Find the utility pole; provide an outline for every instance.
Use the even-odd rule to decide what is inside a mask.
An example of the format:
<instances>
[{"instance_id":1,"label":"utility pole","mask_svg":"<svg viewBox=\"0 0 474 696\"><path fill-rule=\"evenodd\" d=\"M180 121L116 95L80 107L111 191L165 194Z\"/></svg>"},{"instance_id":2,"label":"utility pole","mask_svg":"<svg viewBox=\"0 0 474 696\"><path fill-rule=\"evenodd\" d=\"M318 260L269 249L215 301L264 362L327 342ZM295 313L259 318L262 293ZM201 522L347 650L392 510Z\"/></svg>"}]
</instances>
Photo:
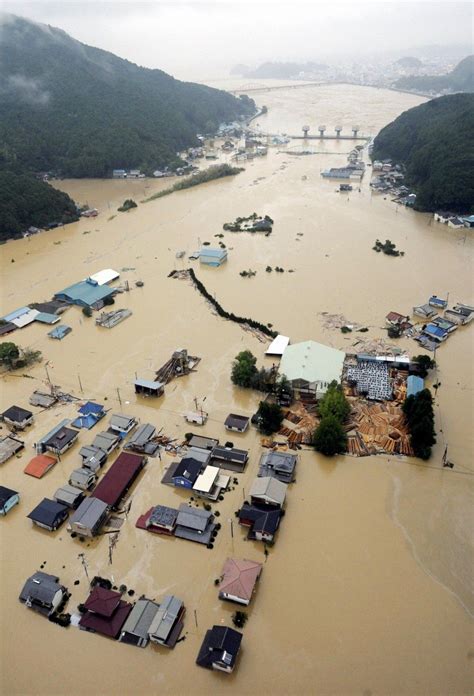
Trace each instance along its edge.
<instances>
[{"instance_id":1,"label":"utility pole","mask_svg":"<svg viewBox=\"0 0 474 696\"><path fill-rule=\"evenodd\" d=\"M122 407L122 402L120 394L119 388L116 389L117 393L119 402L121 407Z\"/></svg>"},{"instance_id":2,"label":"utility pole","mask_svg":"<svg viewBox=\"0 0 474 696\"><path fill-rule=\"evenodd\" d=\"M78 556L79 560L80 559L84 570L88 581L90 585L90 578L88 572L88 565L84 553L80 553Z\"/></svg>"},{"instance_id":3,"label":"utility pole","mask_svg":"<svg viewBox=\"0 0 474 696\"><path fill-rule=\"evenodd\" d=\"M78 373L78 380L80 388L81 393L83 393L83 389L80 376Z\"/></svg>"},{"instance_id":4,"label":"utility pole","mask_svg":"<svg viewBox=\"0 0 474 696\"><path fill-rule=\"evenodd\" d=\"M194 615L196 628L198 628L197 612L198 611L194 610Z\"/></svg>"}]
</instances>

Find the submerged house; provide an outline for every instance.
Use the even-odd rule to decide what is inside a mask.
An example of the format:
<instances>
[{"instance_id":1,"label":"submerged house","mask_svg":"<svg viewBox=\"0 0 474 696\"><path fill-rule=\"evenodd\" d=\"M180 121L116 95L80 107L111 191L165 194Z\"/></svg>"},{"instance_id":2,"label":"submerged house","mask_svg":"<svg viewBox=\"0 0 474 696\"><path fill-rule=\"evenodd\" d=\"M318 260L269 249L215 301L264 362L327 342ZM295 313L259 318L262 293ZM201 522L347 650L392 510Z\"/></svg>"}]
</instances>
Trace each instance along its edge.
<instances>
[{"instance_id":1,"label":"submerged house","mask_svg":"<svg viewBox=\"0 0 474 696\"><path fill-rule=\"evenodd\" d=\"M233 431L242 433L246 431L249 425L250 419L249 417L231 413L229 414L224 423L226 430Z\"/></svg>"},{"instance_id":2,"label":"submerged house","mask_svg":"<svg viewBox=\"0 0 474 696\"><path fill-rule=\"evenodd\" d=\"M178 513L177 509L162 505L158 505L151 509L150 513L146 515L145 528L152 532L173 535L175 530Z\"/></svg>"},{"instance_id":3,"label":"submerged house","mask_svg":"<svg viewBox=\"0 0 474 696\"><path fill-rule=\"evenodd\" d=\"M113 509L116 509L148 460L145 456L126 452L122 452L118 457L97 486L94 491L94 497L101 500Z\"/></svg>"},{"instance_id":4,"label":"submerged house","mask_svg":"<svg viewBox=\"0 0 474 696\"><path fill-rule=\"evenodd\" d=\"M19 596L19 600L29 608L48 617L56 611L68 594L67 588L60 584L58 577L40 571L36 571L26 582Z\"/></svg>"},{"instance_id":5,"label":"submerged house","mask_svg":"<svg viewBox=\"0 0 474 696\"><path fill-rule=\"evenodd\" d=\"M172 476L173 485L177 487L181 487L189 489L192 489L201 471L202 466L202 462L190 456L183 458L176 467Z\"/></svg>"},{"instance_id":6,"label":"submerged house","mask_svg":"<svg viewBox=\"0 0 474 696\"><path fill-rule=\"evenodd\" d=\"M200 252L199 258L201 264L208 265L213 267L217 267L223 264L227 259L227 249L217 248L203 247Z\"/></svg>"},{"instance_id":7,"label":"submerged house","mask_svg":"<svg viewBox=\"0 0 474 696\"><path fill-rule=\"evenodd\" d=\"M130 438L126 445L124 445L124 449L130 450L141 453L149 454L153 454L159 446L158 444L152 442L156 429L152 424L146 423L140 426Z\"/></svg>"},{"instance_id":8,"label":"submerged house","mask_svg":"<svg viewBox=\"0 0 474 696\"><path fill-rule=\"evenodd\" d=\"M413 314L420 317L425 319L429 319L436 315L436 311L432 308L431 303L417 306L413 306Z\"/></svg>"},{"instance_id":9,"label":"submerged house","mask_svg":"<svg viewBox=\"0 0 474 696\"><path fill-rule=\"evenodd\" d=\"M20 497L18 492L0 485L0 515L5 516L15 505L19 503Z\"/></svg>"},{"instance_id":10,"label":"submerged house","mask_svg":"<svg viewBox=\"0 0 474 696\"><path fill-rule=\"evenodd\" d=\"M93 441L91 446L101 450L106 453L107 456L118 447L121 441L121 437L117 432L103 431L96 435Z\"/></svg>"},{"instance_id":11,"label":"submerged house","mask_svg":"<svg viewBox=\"0 0 474 696\"><path fill-rule=\"evenodd\" d=\"M84 446L79 450L79 454L82 459L82 467L90 470L95 473L100 470L107 460L107 453L100 448L93 445L87 445L89 446Z\"/></svg>"},{"instance_id":12,"label":"submerged house","mask_svg":"<svg viewBox=\"0 0 474 696\"><path fill-rule=\"evenodd\" d=\"M81 504L85 497L85 493L81 490L68 484L64 484L64 485L55 491L53 498L59 503L68 507L68 508L75 509Z\"/></svg>"},{"instance_id":13,"label":"submerged house","mask_svg":"<svg viewBox=\"0 0 474 696\"><path fill-rule=\"evenodd\" d=\"M251 600L258 580L261 574L263 567L261 563L256 562L245 559L238 559L228 558L225 562L222 572L219 587L219 598L245 605L249 605Z\"/></svg>"},{"instance_id":14,"label":"submerged house","mask_svg":"<svg viewBox=\"0 0 474 696\"><path fill-rule=\"evenodd\" d=\"M27 466L25 467L24 472L26 474L32 476L36 478L42 478L49 470L55 466L57 462L56 458L49 455L37 455L31 459Z\"/></svg>"},{"instance_id":15,"label":"submerged house","mask_svg":"<svg viewBox=\"0 0 474 696\"><path fill-rule=\"evenodd\" d=\"M162 382L143 379L142 378L138 378L134 381L135 393L139 395L150 396L158 397L164 395L164 386L165 386Z\"/></svg>"},{"instance_id":16,"label":"submerged house","mask_svg":"<svg viewBox=\"0 0 474 696\"><path fill-rule=\"evenodd\" d=\"M185 607L183 601L173 595L166 595L161 603L157 612L153 618L148 630L148 635L151 642L170 648L174 648L184 626L183 619L185 612Z\"/></svg>"},{"instance_id":17,"label":"submerged house","mask_svg":"<svg viewBox=\"0 0 474 696\"><path fill-rule=\"evenodd\" d=\"M234 669L240 648L243 635L239 632L231 628L224 626L215 625L207 631L196 659L196 664L207 669L216 670L231 673Z\"/></svg>"},{"instance_id":18,"label":"submerged house","mask_svg":"<svg viewBox=\"0 0 474 696\"><path fill-rule=\"evenodd\" d=\"M17 430L22 430L33 423L33 413L30 411L15 405L10 407L0 415L0 419Z\"/></svg>"},{"instance_id":19,"label":"submerged house","mask_svg":"<svg viewBox=\"0 0 474 696\"><path fill-rule=\"evenodd\" d=\"M218 446L213 449L211 459L212 464L221 468L241 473L244 470L248 460L248 451L231 447Z\"/></svg>"},{"instance_id":20,"label":"submerged house","mask_svg":"<svg viewBox=\"0 0 474 696\"><path fill-rule=\"evenodd\" d=\"M7 437L0 438L0 464L3 464L5 462L24 448L24 442L16 438L12 435L5 436Z\"/></svg>"}]
</instances>

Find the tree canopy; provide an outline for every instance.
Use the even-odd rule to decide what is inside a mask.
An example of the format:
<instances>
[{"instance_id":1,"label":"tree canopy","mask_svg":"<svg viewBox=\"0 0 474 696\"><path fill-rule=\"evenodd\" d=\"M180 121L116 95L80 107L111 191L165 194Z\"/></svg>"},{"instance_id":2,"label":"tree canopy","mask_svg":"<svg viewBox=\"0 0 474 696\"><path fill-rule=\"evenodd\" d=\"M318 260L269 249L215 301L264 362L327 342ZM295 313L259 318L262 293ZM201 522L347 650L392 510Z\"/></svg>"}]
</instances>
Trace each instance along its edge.
<instances>
[{"instance_id":1,"label":"tree canopy","mask_svg":"<svg viewBox=\"0 0 474 696\"><path fill-rule=\"evenodd\" d=\"M327 456L332 456L346 451L347 447L347 437L340 421L335 415L327 415L321 421L313 436L313 445L315 450Z\"/></svg>"},{"instance_id":2,"label":"tree canopy","mask_svg":"<svg viewBox=\"0 0 474 696\"><path fill-rule=\"evenodd\" d=\"M327 390L318 404L318 410L321 417L324 418L331 415L336 417L342 424L349 414L351 409L350 405L344 394L341 386L336 381L332 381Z\"/></svg>"},{"instance_id":3,"label":"tree canopy","mask_svg":"<svg viewBox=\"0 0 474 696\"><path fill-rule=\"evenodd\" d=\"M265 401L261 401L256 415L257 415L259 425L258 426L260 431L267 435L270 435L279 430L283 419L283 412L280 406L277 404Z\"/></svg>"},{"instance_id":4,"label":"tree canopy","mask_svg":"<svg viewBox=\"0 0 474 696\"><path fill-rule=\"evenodd\" d=\"M4 342L0 344L0 363L11 368L19 357L20 354L18 346L12 342Z\"/></svg>"},{"instance_id":5,"label":"tree canopy","mask_svg":"<svg viewBox=\"0 0 474 696\"><path fill-rule=\"evenodd\" d=\"M474 210L474 161L472 144L474 140L474 94L455 94L434 99L403 113L394 121L381 130L374 141L373 158L380 160L387 158L406 166L406 183L414 188L417 195L415 208L423 211L446 210L461 213L469 213Z\"/></svg>"},{"instance_id":6,"label":"tree canopy","mask_svg":"<svg viewBox=\"0 0 474 696\"><path fill-rule=\"evenodd\" d=\"M231 377L233 383L238 386L249 388L253 386L255 379L258 374L258 370L256 366L257 358L248 350L244 350L237 355L233 363Z\"/></svg>"},{"instance_id":7,"label":"tree canopy","mask_svg":"<svg viewBox=\"0 0 474 696\"><path fill-rule=\"evenodd\" d=\"M415 456L425 460L429 459L431 455L431 449L436 441L436 435L434 425L434 416L432 395L429 389L424 389L416 394L408 397L403 404L403 411L407 421L411 443Z\"/></svg>"}]
</instances>

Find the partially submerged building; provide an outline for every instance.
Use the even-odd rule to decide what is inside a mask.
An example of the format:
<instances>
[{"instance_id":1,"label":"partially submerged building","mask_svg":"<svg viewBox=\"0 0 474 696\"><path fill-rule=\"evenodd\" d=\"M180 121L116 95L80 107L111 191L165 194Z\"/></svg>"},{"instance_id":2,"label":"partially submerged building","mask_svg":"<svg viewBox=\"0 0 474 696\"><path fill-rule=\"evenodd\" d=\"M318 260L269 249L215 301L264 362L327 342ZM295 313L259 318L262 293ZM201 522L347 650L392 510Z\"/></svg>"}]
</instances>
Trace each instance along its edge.
<instances>
[{"instance_id":1,"label":"partially submerged building","mask_svg":"<svg viewBox=\"0 0 474 696\"><path fill-rule=\"evenodd\" d=\"M108 518L109 510L109 506L105 503L92 496L85 498L70 518L67 528L68 532L77 534L81 536L92 537L97 536Z\"/></svg>"},{"instance_id":2,"label":"partially submerged building","mask_svg":"<svg viewBox=\"0 0 474 696\"><path fill-rule=\"evenodd\" d=\"M218 248L202 247L199 256L200 263L208 266L217 267L221 265L227 261L227 249Z\"/></svg>"},{"instance_id":3,"label":"partially submerged building","mask_svg":"<svg viewBox=\"0 0 474 696\"><path fill-rule=\"evenodd\" d=\"M164 395L164 386L165 386L162 382L138 378L134 380L135 393L139 395L150 396L156 397Z\"/></svg>"},{"instance_id":4,"label":"partially submerged building","mask_svg":"<svg viewBox=\"0 0 474 696\"><path fill-rule=\"evenodd\" d=\"M219 585L219 598L245 605L249 605L255 590L256 584L261 574L263 567L261 563L256 562L245 559L240 559L228 558L225 562L221 575L221 579Z\"/></svg>"},{"instance_id":5,"label":"partially submerged building","mask_svg":"<svg viewBox=\"0 0 474 696\"><path fill-rule=\"evenodd\" d=\"M253 503L266 505L272 508L282 508L285 501L288 486L272 476L266 476L264 477L256 478L251 486L250 493L251 502Z\"/></svg>"},{"instance_id":6,"label":"partially submerged building","mask_svg":"<svg viewBox=\"0 0 474 696\"><path fill-rule=\"evenodd\" d=\"M138 428L132 435L128 441L124 446L124 449L151 455L155 453L159 446L157 443L153 443L152 440L157 429L152 424L146 423L138 427Z\"/></svg>"},{"instance_id":7,"label":"partially submerged building","mask_svg":"<svg viewBox=\"0 0 474 696\"><path fill-rule=\"evenodd\" d=\"M48 617L54 614L63 601L67 598L68 594L67 588L59 583L59 577L39 571L37 571L25 583L19 597L20 602L24 603L27 607L43 615Z\"/></svg>"},{"instance_id":8,"label":"partially submerged building","mask_svg":"<svg viewBox=\"0 0 474 696\"><path fill-rule=\"evenodd\" d=\"M112 298L116 291L116 289L108 286L107 284L101 285L95 280L88 278L65 288L57 292L54 296L57 299L62 300L70 304L74 304L83 307L88 307L92 309L100 309L104 306L106 298Z\"/></svg>"},{"instance_id":9,"label":"partially submerged building","mask_svg":"<svg viewBox=\"0 0 474 696\"><path fill-rule=\"evenodd\" d=\"M94 497L101 500L113 509L116 509L146 463L147 459L145 456L124 452L122 452L94 490Z\"/></svg>"},{"instance_id":10,"label":"partially submerged building","mask_svg":"<svg viewBox=\"0 0 474 696\"><path fill-rule=\"evenodd\" d=\"M50 451L58 455L62 454L72 447L76 440L79 434L77 430L67 427L70 423L70 421L65 419L44 436L37 441L36 446L36 450L38 454L42 454L47 451Z\"/></svg>"},{"instance_id":11,"label":"partially submerged building","mask_svg":"<svg viewBox=\"0 0 474 696\"><path fill-rule=\"evenodd\" d=\"M169 648L174 648L184 626L183 620L185 612L185 607L183 601L173 595L166 595L163 599L149 627L148 632L149 639L154 643Z\"/></svg>"},{"instance_id":12,"label":"partially submerged building","mask_svg":"<svg viewBox=\"0 0 474 696\"><path fill-rule=\"evenodd\" d=\"M112 432L119 434L123 438L136 427L137 421L135 417L123 414L113 414L110 421L109 428Z\"/></svg>"},{"instance_id":13,"label":"partially submerged building","mask_svg":"<svg viewBox=\"0 0 474 696\"><path fill-rule=\"evenodd\" d=\"M105 416L105 410L103 405L90 401L88 401L80 407L78 411L79 415L72 423L73 427L80 428L90 429L93 427Z\"/></svg>"},{"instance_id":14,"label":"partially submerged building","mask_svg":"<svg viewBox=\"0 0 474 696\"><path fill-rule=\"evenodd\" d=\"M211 540L215 526L213 523L214 517L212 513L199 508L193 508L184 503L180 505L176 522L175 536L178 537L204 544L208 544Z\"/></svg>"},{"instance_id":15,"label":"partially submerged building","mask_svg":"<svg viewBox=\"0 0 474 696\"><path fill-rule=\"evenodd\" d=\"M122 600L120 593L105 589L99 586L95 586L84 604L85 612L82 616L79 622L79 627L84 630L97 633L114 639L118 638L127 619L132 610L132 605Z\"/></svg>"},{"instance_id":16,"label":"partially submerged building","mask_svg":"<svg viewBox=\"0 0 474 696\"><path fill-rule=\"evenodd\" d=\"M0 438L0 464L3 464L5 462L24 448L24 442L16 438L12 435L5 436L7 437Z\"/></svg>"},{"instance_id":17,"label":"partially submerged building","mask_svg":"<svg viewBox=\"0 0 474 696\"><path fill-rule=\"evenodd\" d=\"M173 535L175 530L178 514L178 510L167 506L157 505L150 512L146 519L145 526L147 530L152 532L170 535Z\"/></svg>"},{"instance_id":18,"label":"partially submerged building","mask_svg":"<svg viewBox=\"0 0 474 696\"><path fill-rule=\"evenodd\" d=\"M215 625L207 631L196 659L196 664L207 669L215 670L230 673L234 670L242 639L242 634L234 629L224 626Z\"/></svg>"},{"instance_id":19,"label":"partially submerged building","mask_svg":"<svg viewBox=\"0 0 474 696\"><path fill-rule=\"evenodd\" d=\"M68 484L64 484L63 486L57 489L53 496L56 501L61 504L66 506L71 509L75 509L81 504L85 497L85 493L81 490Z\"/></svg>"},{"instance_id":20,"label":"partially submerged building","mask_svg":"<svg viewBox=\"0 0 474 696\"><path fill-rule=\"evenodd\" d=\"M295 477L295 472L297 460L297 455L287 452L269 451L262 454L260 461L258 477L273 477L286 484L293 482Z\"/></svg>"},{"instance_id":21,"label":"partially submerged building","mask_svg":"<svg viewBox=\"0 0 474 696\"><path fill-rule=\"evenodd\" d=\"M136 603L122 627L118 641L144 648L149 644L149 629L155 617L159 610L159 605L153 601L145 598L140 598Z\"/></svg>"},{"instance_id":22,"label":"partially submerged building","mask_svg":"<svg viewBox=\"0 0 474 696\"><path fill-rule=\"evenodd\" d=\"M249 417L231 413L227 417L224 423L226 429L230 431L238 432L242 433L246 431L249 425L250 421Z\"/></svg>"},{"instance_id":23,"label":"partially submerged building","mask_svg":"<svg viewBox=\"0 0 474 696\"><path fill-rule=\"evenodd\" d=\"M221 468L239 473L243 472L248 461L248 451L232 447L218 446L212 450L211 461L212 464Z\"/></svg>"},{"instance_id":24,"label":"partially submerged building","mask_svg":"<svg viewBox=\"0 0 474 696\"><path fill-rule=\"evenodd\" d=\"M0 486L0 515L5 517L8 513L15 505L19 503L20 497L18 492L3 486Z\"/></svg>"},{"instance_id":25,"label":"partially submerged building","mask_svg":"<svg viewBox=\"0 0 474 696\"><path fill-rule=\"evenodd\" d=\"M249 528L248 535L248 539L266 542L272 542L278 529L283 512L280 508L272 508L264 504L252 504L244 503L238 514L240 524Z\"/></svg>"},{"instance_id":26,"label":"partially submerged building","mask_svg":"<svg viewBox=\"0 0 474 696\"><path fill-rule=\"evenodd\" d=\"M279 373L286 376L294 391L303 397L306 395L312 398L319 398L325 394L329 385L333 381L340 383L345 356L344 352L313 341L306 341L288 346L283 354L279 369Z\"/></svg>"},{"instance_id":27,"label":"partially submerged building","mask_svg":"<svg viewBox=\"0 0 474 696\"><path fill-rule=\"evenodd\" d=\"M202 469L202 462L192 457L186 456L178 463L172 475L172 481L174 486L192 489Z\"/></svg>"},{"instance_id":28,"label":"partially submerged building","mask_svg":"<svg viewBox=\"0 0 474 696\"><path fill-rule=\"evenodd\" d=\"M96 435L92 443L92 447L99 449L106 453L107 456L116 449L120 445L121 439L120 435L117 432L103 431Z\"/></svg>"},{"instance_id":29,"label":"partially submerged building","mask_svg":"<svg viewBox=\"0 0 474 696\"><path fill-rule=\"evenodd\" d=\"M30 411L18 406L14 405L5 410L0 416L0 419L16 430L24 430L25 428L33 423L33 413Z\"/></svg>"},{"instance_id":30,"label":"partially submerged building","mask_svg":"<svg viewBox=\"0 0 474 696\"><path fill-rule=\"evenodd\" d=\"M49 455L40 454L33 457L25 468L24 471L25 474L32 476L36 478L42 478L49 470L55 466L57 462L56 458Z\"/></svg>"},{"instance_id":31,"label":"partially submerged building","mask_svg":"<svg viewBox=\"0 0 474 696\"><path fill-rule=\"evenodd\" d=\"M62 525L69 515L69 508L65 505L59 503L54 500L45 498L26 516L36 525L49 531L55 531Z\"/></svg>"}]
</instances>

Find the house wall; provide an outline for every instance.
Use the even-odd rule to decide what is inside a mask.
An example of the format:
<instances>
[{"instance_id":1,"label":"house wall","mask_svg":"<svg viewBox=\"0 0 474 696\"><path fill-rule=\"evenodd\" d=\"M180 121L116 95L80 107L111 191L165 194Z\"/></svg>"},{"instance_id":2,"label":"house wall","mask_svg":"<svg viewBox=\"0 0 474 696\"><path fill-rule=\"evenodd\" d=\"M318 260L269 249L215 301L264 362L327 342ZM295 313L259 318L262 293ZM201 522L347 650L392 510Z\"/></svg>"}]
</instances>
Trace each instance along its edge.
<instances>
[{"instance_id":1,"label":"house wall","mask_svg":"<svg viewBox=\"0 0 474 696\"><path fill-rule=\"evenodd\" d=\"M183 477L176 477L178 478L173 478L173 482L175 486L183 487L188 489L192 489L193 485L193 483L187 479Z\"/></svg>"},{"instance_id":2,"label":"house wall","mask_svg":"<svg viewBox=\"0 0 474 696\"><path fill-rule=\"evenodd\" d=\"M240 597L235 596L221 591L220 596L221 598L238 603L244 605L248 606L250 602L250 600L246 600Z\"/></svg>"}]
</instances>

